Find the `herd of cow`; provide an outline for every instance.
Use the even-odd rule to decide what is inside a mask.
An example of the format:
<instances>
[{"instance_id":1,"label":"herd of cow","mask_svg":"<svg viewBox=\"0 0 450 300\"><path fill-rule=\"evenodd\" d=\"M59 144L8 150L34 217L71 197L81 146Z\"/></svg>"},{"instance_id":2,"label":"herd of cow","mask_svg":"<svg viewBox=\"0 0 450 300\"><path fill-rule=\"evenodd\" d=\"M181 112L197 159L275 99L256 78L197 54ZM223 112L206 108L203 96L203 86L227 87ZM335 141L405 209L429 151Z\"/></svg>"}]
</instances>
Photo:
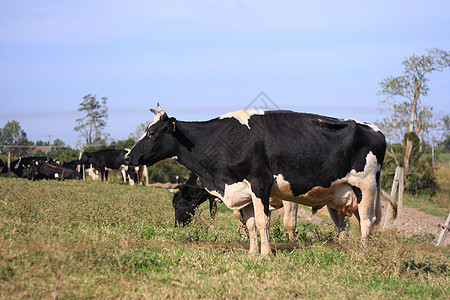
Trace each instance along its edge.
<instances>
[{"instance_id":1,"label":"herd of cow","mask_svg":"<svg viewBox=\"0 0 450 300\"><path fill-rule=\"evenodd\" d=\"M221 200L247 228L250 241L250 252L259 252L257 228L261 238L261 255L270 254L269 233L270 211L284 207L284 222L291 241L295 239L294 235L297 218L298 203L312 207L313 212L325 205L339 231L347 230L349 224L347 216L354 214L359 221L363 246L367 244L370 231L381 219L381 197L380 174L386 148L385 137L376 126L350 119L345 120L310 114L282 111L247 110L230 113L206 122L185 122L169 117L159 105L157 110L151 110L156 116L143 135L131 150L106 149L94 152L81 152L78 160L61 166L54 162L41 158L22 158L11 163L11 169L17 176L31 179L50 178L80 178L79 166L91 167L99 172L102 180L108 178L108 169L121 169L124 176L139 181L146 172L143 168L168 158L175 159L192 171L189 179L172 190L176 225L187 225L200 204L209 200L212 218L216 210L216 199ZM395 217L396 206L392 199L388 199L393 208Z\"/></svg>"},{"instance_id":2,"label":"herd of cow","mask_svg":"<svg viewBox=\"0 0 450 300\"><path fill-rule=\"evenodd\" d=\"M83 171L95 179L100 176L101 180L108 180L108 170L121 170L125 182L129 181L132 185L136 182L141 182L144 180L146 168L145 166L132 167L127 166L124 160L125 154L130 150L112 149L103 149L95 152L89 152L81 151L79 159L67 162L61 164L51 158L43 157L22 157L11 162L9 168L4 162L0 160L0 168L2 168L2 173L13 172L17 177L24 178L28 178L29 180L52 179L62 180L65 179L81 179Z\"/></svg>"}]
</instances>

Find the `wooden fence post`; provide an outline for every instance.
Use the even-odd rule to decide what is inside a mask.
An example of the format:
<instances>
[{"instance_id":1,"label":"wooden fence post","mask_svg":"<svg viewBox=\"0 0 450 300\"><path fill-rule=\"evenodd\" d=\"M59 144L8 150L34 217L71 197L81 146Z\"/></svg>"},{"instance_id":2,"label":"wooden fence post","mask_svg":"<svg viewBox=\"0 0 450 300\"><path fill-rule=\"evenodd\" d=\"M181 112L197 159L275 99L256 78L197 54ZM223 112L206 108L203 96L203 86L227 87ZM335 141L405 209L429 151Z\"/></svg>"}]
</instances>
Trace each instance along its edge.
<instances>
[{"instance_id":1,"label":"wooden fence post","mask_svg":"<svg viewBox=\"0 0 450 300\"><path fill-rule=\"evenodd\" d=\"M449 225L450 221L450 212L442 229L442 230L439 235L438 239L436 243L436 246L443 246L444 244L445 239L447 234L450 229Z\"/></svg>"},{"instance_id":2,"label":"wooden fence post","mask_svg":"<svg viewBox=\"0 0 450 300\"><path fill-rule=\"evenodd\" d=\"M397 230L401 229L400 228L401 223L400 222L402 212L403 198L404 191L405 177L405 173L404 175L405 168L401 167L400 169L399 176L399 180L398 199L398 203L397 226Z\"/></svg>"}]
</instances>

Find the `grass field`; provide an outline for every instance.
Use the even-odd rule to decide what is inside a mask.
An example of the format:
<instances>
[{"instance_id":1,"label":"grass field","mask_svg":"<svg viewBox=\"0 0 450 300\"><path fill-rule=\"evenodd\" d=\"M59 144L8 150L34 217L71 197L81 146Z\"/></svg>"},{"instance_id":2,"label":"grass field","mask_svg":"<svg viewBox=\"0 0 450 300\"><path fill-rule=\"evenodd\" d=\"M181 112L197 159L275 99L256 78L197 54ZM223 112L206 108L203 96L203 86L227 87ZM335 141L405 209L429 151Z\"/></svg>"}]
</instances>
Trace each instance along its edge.
<instances>
[{"instance_id":1,"label":"grass field","mask_svg":"<svg viewBox=\"0 0 450 300\"><path fill-rule=\"evenodd\" d=\"M206 205L188 228L174 228L170 194L163 189L127 186L119 183L107 184L90 181L46 181L32 182L21 179L0 178L0 299L36 298L123 298L147 298L152 299L171 298L186 299L197 298L220 299L226 298L275 299L285 298L374 299L402 299L421 298L446 299L450 294L450 252L448 248L438 248L398 236L393 232L374 232L370 249L360 248L358 229L352 229L347 239L338 240L332 226L319 226L301 222L297 228L298 243L290 245L281 222L274 217L271 227L273 254L269 259L247 254L248 242L239 235L232 213L221 205L216 221L216 231L210 232Z\"/></svg>"}]
</instances>

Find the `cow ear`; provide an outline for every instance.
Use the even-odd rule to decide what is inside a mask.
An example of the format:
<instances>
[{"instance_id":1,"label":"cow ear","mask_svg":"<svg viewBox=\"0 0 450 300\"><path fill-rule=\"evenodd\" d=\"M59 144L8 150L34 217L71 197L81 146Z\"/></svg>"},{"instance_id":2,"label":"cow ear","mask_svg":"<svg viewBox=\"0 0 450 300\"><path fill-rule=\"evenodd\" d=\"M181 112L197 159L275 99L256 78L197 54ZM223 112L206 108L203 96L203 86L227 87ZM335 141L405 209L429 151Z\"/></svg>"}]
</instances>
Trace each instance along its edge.
<instances>
[{"instance_id":1,"label":"cow ear","mask_svg":"<svg viewBox=\"0 0 450 300\"><path fill-rule=\"evenodd\" d=\"M168 123L169 129L173 132L177 131L176 130L176 125L177 121L176 118L172 117L168 119Z\"/></svg>"}]
</instances>

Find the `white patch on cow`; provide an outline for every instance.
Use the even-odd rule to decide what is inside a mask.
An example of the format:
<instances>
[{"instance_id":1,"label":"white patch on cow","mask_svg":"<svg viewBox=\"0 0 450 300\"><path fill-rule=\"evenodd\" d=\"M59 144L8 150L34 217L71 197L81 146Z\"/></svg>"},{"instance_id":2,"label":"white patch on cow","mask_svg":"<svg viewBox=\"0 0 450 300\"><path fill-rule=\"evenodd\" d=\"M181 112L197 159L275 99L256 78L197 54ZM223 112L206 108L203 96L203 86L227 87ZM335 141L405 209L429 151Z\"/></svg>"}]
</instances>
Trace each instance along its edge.
<instances>
[{"instance_id":1,"label":"white patch on cow","mask_svg":"<svg viewBox=\"0 0 450 300\"><path fill-rule=\"evenodd\" d=\"M221 116L220 119L230 118L234 118L238 120L242 125L246 125L250 130L250 125L249 127L248 123L249 120L252 115L263 115L265 114L264 110L250 109L246 110L243 110L232 112L226 114Z\"/></svg>"},{"instance_id":2,"label":"white patch on cow","mask_svg":"<svg viewBox=\"0 0 450 300\"><path fill-rule=\"evenodd\" d=\"M249 181L244 179L242 182L238 182L230 185L226 184L225 187L224 193L223 195L217 191L210 191L205 188L210 194L220 199L228 208L233 209L241 209L246 206L252 203L252 196L256 197L252 190L251 185ZM279 199L270 198L269 205L269 209L272 210L280 209L283 205L281 200Z\"/></svg>"},{"instance_id":3,"label":"white patch on cow","mask_svg":"<svg viewBox=\"0 0 450 300\"><path fill-rule=\"evenodd\" d=\"M352 119L346 119L343 121L353 121L357 123L358 124L364 125L369 127L376 132L381 132L380 128L373 124L368 123L359 121L360 120Z\"/></svg>"},{"instance_id":4,"label":"white patch on cow","mask_svg":"<svg viewBox=\"0 0 450 300\"><path fill-rule=\"evenodd\" d=\"M19 157L19 159L17 163L14 167L14 169L18 169L18 168L20 165L21 159L23 158Z\"/></svg>"},{"instance_id":5,"label":"white patch on cow","mask_svg":"<svg viewBox=\"0 0 450 300\"><path fill-rule=\"evenodd\" d=\"M312 189L305 194L297 196L293 195L290 183L284 179L283 174L274 175L274 183L271 192L272 197L284 200L292 201L303 205L314 206L326 204L338 209L344 209L344 211L355 211L358 206L356 196L350 186L356 186L363 190L369 190L376 185L376 180L374 175L382 169L378 162L376 156L370 151L366 157L366 163L363 171L359 172L352 170L344 177L336 180L332 182L329 188L317 186Z\"/></svg>"},{"instance_id":6,"label":"white patch on cow","mask_svg":"<svg viewBox=\"0 0 450 300\"><path fill-rule=\"evenodd\" d=\"M343 178L338 181L345 181L352 185L357 186L361 188L369 188L374 184L376 180L374 176L377 172L381 171L381 167L377 160L376 156L370 151L366 157L366 163L362 172L356 172L356 170L352 170Z\"/></svg>"},{"instance_id":7,"label":"white patch on cow","mask_svg":"<svg viewBox=\"0 0 450 300\"><path fill-rule=\"evenodd\" d=\"M250 183L246 180L241 181L243 182L238 182L230 185L226 184L223 195L217 191L213 190L211 191L207 190L211 195L215 196L223 201L228 208L233 209L241 209L246 206L252 203L251 192L252 194Z\"/></svg>"}]
</instances>

